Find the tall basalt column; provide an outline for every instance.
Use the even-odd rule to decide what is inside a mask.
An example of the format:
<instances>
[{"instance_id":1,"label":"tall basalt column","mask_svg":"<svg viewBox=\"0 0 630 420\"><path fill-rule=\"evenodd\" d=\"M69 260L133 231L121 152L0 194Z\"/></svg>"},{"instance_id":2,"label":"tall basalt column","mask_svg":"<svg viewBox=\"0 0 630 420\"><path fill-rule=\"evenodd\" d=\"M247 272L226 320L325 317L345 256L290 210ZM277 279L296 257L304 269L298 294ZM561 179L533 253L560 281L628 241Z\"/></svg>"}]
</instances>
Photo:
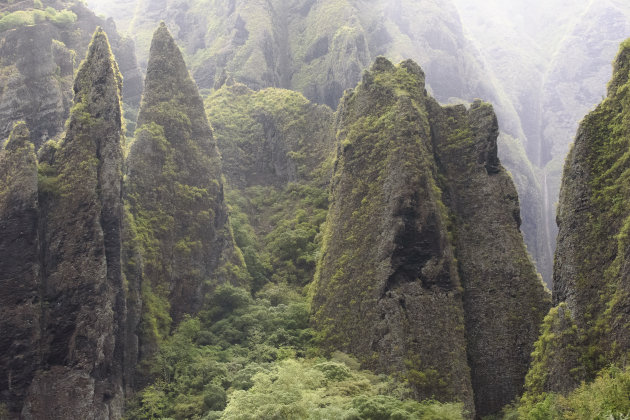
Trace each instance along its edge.
<instances>
[{"instance_id":1,"label":"tall basalt column","mask_svg":"<svg viewBox=\"0 0 630 420\"><path fill-rule=\"evenodd\" d=\"M468 110L463 106L441 107L435 102L430 107L430 117L437 159L440 163L444 193L443 198L455 221L455 252L464 293L468 362L470 367L477 415L484 416L498 413L522 393L534 343L538 336L541 323L551 304L549 293L545 290L525 247L519 227L521 222L518 196L511 178L502 166L497 156L498 123L493 108L488 104L477 101Z\"/></svg>"},{"instance_id":2,"label":"tall basalt column","mask_svg":"<svg viewBox=\"0 0 630 420\"><path fill-rule=\"evenodd\" d=\"M17 123L13 129L5 150L0 151L0 365L0 403L5 403L13 416L18 414L25 395L39 361L38 345L40 333L40 305L41 267L39 263L39 241L38 228L39 210L37 176L37 160L26 123Z\"/></svg>"},{"instance_id":3,"label":"tall basalt column","mask_svg":"<svg viewBox=\"0 0 630 420\"><path fill-rule=\"evenodd\" d=\"M472 388L467 364L462 291L448 228L449 218L436 181L437 169L433 158L430 130L425 107L424 74L414 62L405 62L396 67L381 57L364 76L361 85L345 96L339 109L337 126L339 148L332 189L333 198L327 221L322 252L314 285L313 309L316 326L322 331L326 346L356 355L366 367L396 375L410 385L419 399L435 397L445 401L461 401L470 413L474 412Z\"/></svg>"},{"instance_id":4,"label":"tall basalt column","mask_svg":"<svg viewBox=\"0 0 630 420\"><path fill-rule=\"evenodd\" d=\"M24 419L60 419L75 418L116 419L122 417L123 401L122 366L125 311L121 266L122 189L122 124L120 98L122 81L105 33L99 28L95 33L86 58L79 69L74 86L75 95L65 138L61 141L48 164L48 181L42 199L41 219L43 267L43 318L41 346L43 359L30 388L22 413Z\"/></svg>"}]
</instances>

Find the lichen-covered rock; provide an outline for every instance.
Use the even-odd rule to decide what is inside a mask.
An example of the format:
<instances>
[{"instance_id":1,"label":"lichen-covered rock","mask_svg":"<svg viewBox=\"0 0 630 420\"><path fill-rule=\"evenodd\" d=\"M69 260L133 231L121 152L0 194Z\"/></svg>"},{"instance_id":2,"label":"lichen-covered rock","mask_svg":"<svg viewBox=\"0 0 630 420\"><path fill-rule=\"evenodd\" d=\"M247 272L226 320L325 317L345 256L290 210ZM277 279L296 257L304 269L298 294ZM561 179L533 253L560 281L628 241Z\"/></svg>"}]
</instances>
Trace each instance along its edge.
<instances>
[{"instance_id":1,"label":"lichen-covered rock","mask_svg":"<svg viewBox=\"0 0 630 420\"><path fill-rule=\"evenodd\" d=\"M16 416L20 410L22 401L33 376L39 360L38 345L40 334L40 308L41 266L40 262L38 226L39 211L37 178L37 160L26 123L17 123L14 128L5 149L0 152L0 332L0 402L8 404L9 411Z\"/></svg>"},{"instance_id":2,"label":"lichen-covered rock","mask_svg":"<svg viewBox=\"0 0 630 420\"><path fill-rule=\"evenodd\" d=\"M420 398L435 396L444 400L461 400L470 411L481 415L494 414L521 393L532 349L543 317L549 306L549 298L528 256L519 230L520 218L517 195L513 183L497 158L497 121L491 106L476 101L469 110L462 106L442 108L424 90L424 72L410 60L395 66L380 57L355 90L346 94L338 112L337 126L339 149L332 189L333 199L327 222L322 253L314 285L313 309L315 321L327 345L359 356L366 366L397 374L412 385Z\"/></svg>"},{"instance_id":3,"label":"lichen-covered rock","mask_svg":"<svg viewBox=\"0 0 630 420\"><path fill-rule=\"evenodd\" d=\"M411 384L420 398L436 397L446 401L461 400L469 410L473 409L473 393L466 357L465 325L461 284L448 230L449 216L441 200L441 192L436 182L437 166L434 159L424 88L424 76L416 65L404 64L397 68L385 59L377 59L370 72L365 73L362 84L344 98L338 113L339 149L333 182L333 199L329 213L321 258L315 280L312 306L316 324L323 333L326 344L334 348L357 355L367 367L396 374Z\"/></svg>"},{"instance_id":4,"label":"lichen-covered rock","mask_svg":"<svg viewBox=\"0 0 630 420\"><path fill-rule=\"evenodd\" d=\"M40 345L42 359L25 401L21 416L26 419L52 418L80 418L113 419L121 417L123 404L122 369L125 305L121 258L123 134L120 95L122 80L104 31L99 28L95 33L86 58L79 70L74 85L75 98L65 137L40 171L44 173L40 183L42 287L42 335Z\"/></svg>"},{"instance_id":5,"label":"lichen-covered rock","mask_svg":"<svg viewBox=\"0 0 630 420\"><path fill-rule=\"evenodd\" d=\"M25 120L29 127L32 141L37 151L48 139L55 138L62 133L72 105L72 88L75 71L86 51L92 34L97 26L102 26L110 38L114 52L126 81L122 98L131 109L138 106L142 89L142 77L136 62L133 42L129 39L120 37L112 21L105 21L98 17L79 1L55 1L46 3L46 11L33 8L33 2L17 2L9 12L21 14L10 21L20 22L20 17L27 20L10 28L0 27L0 139L6 138L14 121ZM40 15L45 18L33 18ZM29 17L35 21L28 22Z\"/></svg>"},{"instance_id":6,"label":"lichen-covered rock","mask_svg":"<svg viewBox=\"0 0 630 420\"><path fill-rule=\"evenodd\" d=\"M135 142L131 146L128 161L128 181L125 194L131 218L129 228L136 233L126 232L136 245L136 257L125 263L133 272L128 273L128 278L137 278L140 272L140 284L133 286L141 291L140 356L154 353L159 342L170 332L171 322L179 322L185 314L195 314L203 307L206 293L222 282L242 283L246 274L241 253L235 248L224 201L221 174L221 162L197 87L189 74L181 54L166 27L163 23L156 31L153 38Z\"/></svg>"}]
</instances>

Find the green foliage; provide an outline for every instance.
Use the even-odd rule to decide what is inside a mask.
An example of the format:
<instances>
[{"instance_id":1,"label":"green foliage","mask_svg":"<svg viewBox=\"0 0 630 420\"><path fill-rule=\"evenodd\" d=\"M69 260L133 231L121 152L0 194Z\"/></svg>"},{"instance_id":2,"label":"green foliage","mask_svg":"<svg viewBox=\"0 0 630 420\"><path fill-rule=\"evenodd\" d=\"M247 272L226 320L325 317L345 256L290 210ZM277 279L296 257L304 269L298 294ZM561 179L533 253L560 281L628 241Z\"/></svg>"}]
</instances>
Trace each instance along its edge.
<instances>
[{"instance_id":1,"label":"green foliage","mask_svg":"<svg viewBox=\"0 0 630 420\"><path fill-rule=\"evenodd\" d=\"M47 21L49 21L60 27L67 27L77 21L77 15L70 10L56 10L49 6L45 10L41 10L41 2L37 3L40 0L36 0L35 5L36 9L24 10L19 10L8 14L0 18L0 32L25 26L33 25Z\"/></svg>"},{"instance_id":2,"label":"green foliage","mask_svg":"<svg viewBox=\"0 0 630 420\"><path fill-rule=\"evenodd\" d=\"M394 384L387 378L359 370L358 361L337 352L328 360L317 357L314 336L309 324L309 311L304 298L287 285L268 284L253 298L246 290L228 285L219 286L211 298L207 311L201 313L199 318L188 317L181 322L173 334L165 340L150 364L155 380L128 403L127 419L175 418L181 419L221 418L226 419L276 418L305 419L343 418L354 419L461 419L461 404L418 403L408 400L409 391Z\"/></svg>"},{"instance_id":3,"label":"green foliage","mask_svg":"<svg viewBox=\"0 0 630 420\"><path fill-rule=\"evenodd\" d=\"M38 165L38 189L41 194L59 194L58 176L56 171L54 167L45 162Z\"/></svg>"},{"instance_id":4,"label":"green foliage","mask_svg":"<svg viewBox=\"0 0 630 420\"><path fill-rule=\"evenodd\" d=\"M325 219L328 206L327 184L332 162L333 138L328 126L331 115L330 110L310 104L301 94L281 89L267 89L255 93L242 85L224 87L206 99L206 106L223 159L223 167L227 177L226 194L236 243L242 251L255 291L270 281L306 285L312 278L320 244L319 231ZM274 172L272 168L260 168L260 153L272 155L274 149L284 151L285 155L276 157L282 164L295 169L295 173L284 178Z\"/></svg>"},{"instance_id":5,"label":"green foliage","mask_svg":"<svg viewBox=\"0 0 630 420\"><path fill-rule=\"evenodd\" d=\"M606 420L610 419L619 420L630 418L630 368L621 369L613 366L601 371L595 380L590 383L584 383L578 388L566 396L544 392L537 400L524 399L516 406L507 407L504 414L506 419L547 420L545 419L569 419L573 420L588 419Z\"/></svg>"},{"instance_id":6,"label":"green foliage","mask_svg":"<svg viewBox=\"0 0 630 420\"><path fill-rule=\"evenodd\" d=\"M566 304L563 303L551 309L541 325L541 333L534 346L530 370L527 374L525 384L526 392L522 400L537 403L545 399L545 392L552 388L569 389L583 378L585 369L582 362L584 355L583 333L578 328L572 318L571 313ZM562 383L551 385L549 378L550 374L556 380L557 375L561 377Z\"/></svg>"},{"instance_id":7,"label":"green foliage","mask_svg":"<svg viewBox=\"0 0 630 420\"><path fill-rule=\"evenodd\" d=\"M314 360L291 360L279 362L269 370L255 375L253 379L254 384L249 390L237 391L231 395L222 419L267 419L271 418L288 419L372 419L376 420L401 419L462 419L461 405L453 404L445 404L429 401L423 403L382 395L379 388L386 384L385 379L372 376L370 373L353 370L344 364L337 362L318 362ZM327 375L333 371L345 373L342 375ZM326 365L326 369L322 372L321 366Z\"/></svg>"}]
</instances>

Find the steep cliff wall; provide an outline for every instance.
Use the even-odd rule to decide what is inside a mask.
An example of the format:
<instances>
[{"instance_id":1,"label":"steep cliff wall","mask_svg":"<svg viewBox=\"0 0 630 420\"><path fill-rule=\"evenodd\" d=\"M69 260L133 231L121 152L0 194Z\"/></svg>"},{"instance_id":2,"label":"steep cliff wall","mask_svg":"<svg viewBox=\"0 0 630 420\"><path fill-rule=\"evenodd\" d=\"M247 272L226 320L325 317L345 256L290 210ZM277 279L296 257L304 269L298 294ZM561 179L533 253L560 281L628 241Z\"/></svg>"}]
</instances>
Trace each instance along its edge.
<instances>
[{"instance_id":1,"label":"steep cliff wall","mask_svg":"<svg viewBox=\"0 0 630 420\"><path fill-rule=\"evenodd\" d=\"M502 407L522 392L524 378L528 370L533 343L538 337L540 324L550 305L550 296L544 289L525 248L519 228L521 222L518 196L511 178L502 166L497 156L498 123L490 104L476 102L467 110L462 106L442 108L433 102L429 112L434 141L434 152L442 175L443 201L450 210L454 221L454 244L460 278L463 287L469 362L477 412L481 416L499 412Z\"/></svg>"},{"instance_id":2,"label":"steep cliff wall","mask_svg":"<svg viewBox=\"0 0 630 420\"><path fill-rule=\"evenodd\" d=\"M5 164L21 164L2 185L8 192L2 196L3 219L3 239L14 236L12 244L2 248L2 261L11 265L3 274L3 290L9 291L2 306L9 316L2 319L11 327L5 339L13 343L5 353L14 359L2 365L2 376L12 378L15 368L17 383L8 383L10 408L16 413L21 408L21 418L120 418L123 405L122 378L122 345L125 305L121 268L122 174L122 114L120 96L122 81L105 34L100 28L94 36L86 58L79 70L74 86L74 103L64 139L59 143L49 142L41 154L39 168L24 125L17 126L3 155ZM31 261L15 264L17 254ZM23 360L27 365L23 366L15 360ZM16 288L15 281L20 280L21 286ZM3 399L7 396L3 383Z\"/></svg>"},{"instance_id":3,"label":"steep cliff wall","mask_svg":"<svg viewBox=\"0 0 630 420\"><path fill-rule=\"evenodd\" d=\"M571 322L564 322L564 328L558 331L550 330L555 335L543 334L540 339L541 349L537 355L529 380L529 388L533 391L565 392L574 388L583 380L592 379L600 369L609 364L625 360L630 350L630 318L628 314L629 291L628 262L628 236L630 159L627 152L630 140L628 129L630 118L630 41L624 41L614 64L613 77L608 87L608 96L598 107L584 118L578 130L575 142L565 165L557 218L559 231L554 270L553 300ZM577 351L573 352L572 359L559 363L555 352L559 345L541 346L545 342L554 342L554 336L571 339L570 343ZM560 316L558 310L550 315L549 323Z\"/></svg>"},{"instance_id":4,"label":"steep cliff wall","mask_svg":"<svg viewBox=\"0 0 630 420\"><path fill-rule=\"evenodd\" d=\"M2 332L0 340L0 402L8 403L8 408L11 413L18 413L39 361L39 349L41 306L40 293L42 269L39 256L39 238L38 229L39 209L37 179L37 161L33 145L29 142L30 135L25 123L19 123L14 127L5 150L0 151L0 328Z\"/></svg>"},{"instance_id":5,"label":"steep cliff wall","mask_svg":"<svg viewBox=\"0 0 630 420\"><path fill-rule=\"evenodd\" d=\"M396 67L380 57L355 90L345 95L337 117L339 148L332 189L333 199L326 226L323 248L314 285L313 310L315 321L329 346L358 355L365 365L382 371L395 372L414 386L418 397L437 396L442 399L460 399L473 412L473 402L479 416L497 412L520 393L539 325L549 306L549 299L526 252L519 229L520 219L516 189L497 158L497 123L491 106L477 102L468 110L462 106L442 108L424 91L424 73L414 62L406 61Z\"/></svg>"}]
</instances>

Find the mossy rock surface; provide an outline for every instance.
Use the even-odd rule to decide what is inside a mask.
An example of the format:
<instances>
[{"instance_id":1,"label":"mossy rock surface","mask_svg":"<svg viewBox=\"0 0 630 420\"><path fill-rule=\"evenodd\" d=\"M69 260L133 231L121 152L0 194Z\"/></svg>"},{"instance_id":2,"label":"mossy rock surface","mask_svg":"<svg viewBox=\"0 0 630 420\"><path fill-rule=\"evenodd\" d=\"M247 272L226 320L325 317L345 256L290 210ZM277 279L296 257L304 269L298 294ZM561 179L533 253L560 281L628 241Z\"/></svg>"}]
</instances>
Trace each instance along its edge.
<instances>
[{"instance_id":1,"label":"mossy rock surface","mask_svg":"<svg viewBox=\"0 0 630 420\"><path fill-rule=\"evenodd\" d=\"M354 90L346 93L337 114L338 152L332 186L332 201L324 233L323 246L313 289L312 314L327 346L356 354L366 366L398 375L413 386L419 399L433 395L443 400L461 400L470 411L482 415L497 413L521 392L540 323L551 302L526 251L521 233L518 197L513 182L497 158L498 125L491 105L476 101L468 110L465 106L441 107L425 90L423 70L410 60L396 66L379 57Z\"/></svg>"}]
</instances>

